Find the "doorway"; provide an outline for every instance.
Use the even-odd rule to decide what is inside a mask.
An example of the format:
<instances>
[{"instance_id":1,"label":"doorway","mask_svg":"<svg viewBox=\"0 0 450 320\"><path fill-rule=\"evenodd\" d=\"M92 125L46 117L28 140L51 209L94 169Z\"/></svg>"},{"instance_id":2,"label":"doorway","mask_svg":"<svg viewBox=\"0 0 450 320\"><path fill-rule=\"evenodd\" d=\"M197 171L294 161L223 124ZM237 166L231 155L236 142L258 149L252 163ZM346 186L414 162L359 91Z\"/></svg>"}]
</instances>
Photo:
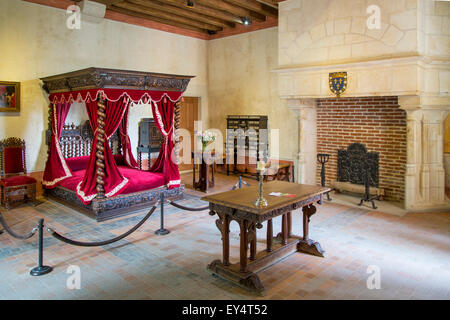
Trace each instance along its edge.
<instances>
[{"instance_id":1,"label":"doorway","mask_svg":"<svg viewBox=\"0 0 450 320\"><path fill-rule=\"evenodd\" d=\"M184 102L181 103L180 127L189 131L191 135L191 146L193 149L194 143L194 122L198 120L198 111L199 97L184 97ZM178 166L180 171L185 171L192 170L193 168L192 164L185 164L183 163ZM180 150L180 159L183 155L184 150ZM183 141L183 137L180 137L180 143Z\"/></svg>"}]
</instances>

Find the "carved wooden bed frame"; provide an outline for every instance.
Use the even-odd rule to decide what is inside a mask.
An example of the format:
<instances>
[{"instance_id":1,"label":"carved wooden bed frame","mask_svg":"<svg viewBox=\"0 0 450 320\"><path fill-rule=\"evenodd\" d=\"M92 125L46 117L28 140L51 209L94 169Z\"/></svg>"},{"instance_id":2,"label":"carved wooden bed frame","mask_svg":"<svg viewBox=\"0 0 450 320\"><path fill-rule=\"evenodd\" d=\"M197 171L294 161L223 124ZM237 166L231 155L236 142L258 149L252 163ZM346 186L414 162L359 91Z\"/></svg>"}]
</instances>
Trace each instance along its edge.
<instances>
[{"instance_id":1,"label":"carved wooden bed frame","mask_svg":"<svg viewBox=\"0 0 450 320\"><path fill-rule=\"evenodd\" d=\"M44 82L43 88L49 93L82 90L94 88L124 88L138 90L176 91L184 92L192 76L182 76L120 70L93 68L40 79ZM173 201L183 198L184 190L184 185L170 190L165 186L148 190L126 194L122 194L109 198L105 197L101 177L97 181L98 196L88 205L83 204L77 196L75 191L59 186L52 189L45 189L45 195L57 201L65 204L94 218L98 221L103 221L151 207L158 202L163 193L165 198ZM67 158L90 155L93 136L89 120L78 126L72 124L64 126L60 141L63 155ZM121 146L118 131L110 139L110 144L113 154L121 154ZM181 99L175 103L174 122L175 130L180 128L180 117ZM175 152L178 159L179 145L180 137L175 135ZM104 101L99 99L99 111L104 110L105 106ZM51 137L51 129L46 132L47 146ZM99 128L103 128L102 120L99 116ZM49 107L49 129L51 126L51 116ZM98 156L97 163L102 161ZM98 167L97 170L104 170Z\"/></svg>"}]
</instances>

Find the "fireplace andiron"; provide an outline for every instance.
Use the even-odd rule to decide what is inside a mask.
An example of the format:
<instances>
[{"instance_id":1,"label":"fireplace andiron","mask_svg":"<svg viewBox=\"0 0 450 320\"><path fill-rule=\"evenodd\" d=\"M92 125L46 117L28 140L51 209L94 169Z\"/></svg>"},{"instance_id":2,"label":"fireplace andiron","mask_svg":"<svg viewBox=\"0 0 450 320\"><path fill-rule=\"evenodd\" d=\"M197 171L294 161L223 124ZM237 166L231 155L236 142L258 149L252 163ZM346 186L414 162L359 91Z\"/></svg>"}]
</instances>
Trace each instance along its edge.
<instances>
[{"instance_id":1,"label":"fireplace andiron","mask_svg":"<svg viewBox=\"0 0 450 320\"><path fill-rule=\"evenodd\" d=\"M325 165L329 160L330 154L317 154L317 161L322 165L321 170L321 186L324 187L325 187ZM329 201L333 200L330 197L329 192L326 193L327 197L327 200Z\"/></svg>"},{"instance_id":2,"label":"fireplace andiron","mask_svg":"<svg viewBox=\"0 0 450 320\"><path fill-rule=\"evenodd\" d=\"M366 162L365 173L365 178L364 182L365 186L365 192L364 196L361 200L359 204L360 207L364 202L371 202L372 204L373 209L377 209L377 207L375 204L374 200L380 200L378 195L371 197L370 194L370 190L369 171L369 166L368 162Z\"/></svg>"}]
</instances>

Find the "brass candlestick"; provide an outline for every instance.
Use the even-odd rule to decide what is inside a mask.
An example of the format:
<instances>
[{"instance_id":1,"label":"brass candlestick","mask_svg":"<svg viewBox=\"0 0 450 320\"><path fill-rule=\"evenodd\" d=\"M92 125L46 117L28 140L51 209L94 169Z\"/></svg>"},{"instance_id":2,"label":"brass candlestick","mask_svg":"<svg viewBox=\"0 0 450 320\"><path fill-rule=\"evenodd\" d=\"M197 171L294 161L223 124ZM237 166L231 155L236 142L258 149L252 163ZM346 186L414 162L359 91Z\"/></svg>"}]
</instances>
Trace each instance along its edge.
<instances>
[{"instance_id":1,"label":"brass candlestick","mask_svg":"<svg viewBox=\"0 0 450 320\"><path fill-rule=\"evenodd\" d=\"M263 194L263 177L264 169L259 169L257 170L258 174L258 197L254 204L257 208L263 208L268 206L268 202L267 201L264 197Z\"/></svg>"}]
</instances>

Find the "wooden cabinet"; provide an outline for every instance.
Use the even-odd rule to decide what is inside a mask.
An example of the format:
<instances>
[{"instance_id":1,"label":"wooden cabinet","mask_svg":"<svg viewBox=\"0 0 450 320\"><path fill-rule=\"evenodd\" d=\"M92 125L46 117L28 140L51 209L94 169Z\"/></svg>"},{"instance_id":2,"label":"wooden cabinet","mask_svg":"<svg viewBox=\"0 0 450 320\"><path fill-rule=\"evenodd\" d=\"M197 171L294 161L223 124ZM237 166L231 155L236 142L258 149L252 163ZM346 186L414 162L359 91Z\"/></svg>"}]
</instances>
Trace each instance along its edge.
<instances>
[{"instance_id":1,"label":"wooden cabinet","mask_svg":"<svg viewBox=\"0 0 450 320\"><path fill-rule=\"evenodd\" d=\"M243 145L245 149L245 157L248 161L248 157L256 157L256 161L262 159L267 160L269 154L268 151L269 146L268 143L268 116L254 115L229 115L227 118L227 125L226 144L225 148L226 152L226 160L227 164L233 163L233 172L237 174L237 167L238 145ZM229 174L229 165L227 165L227 174Z\"/></svg>"}]
</instances>

